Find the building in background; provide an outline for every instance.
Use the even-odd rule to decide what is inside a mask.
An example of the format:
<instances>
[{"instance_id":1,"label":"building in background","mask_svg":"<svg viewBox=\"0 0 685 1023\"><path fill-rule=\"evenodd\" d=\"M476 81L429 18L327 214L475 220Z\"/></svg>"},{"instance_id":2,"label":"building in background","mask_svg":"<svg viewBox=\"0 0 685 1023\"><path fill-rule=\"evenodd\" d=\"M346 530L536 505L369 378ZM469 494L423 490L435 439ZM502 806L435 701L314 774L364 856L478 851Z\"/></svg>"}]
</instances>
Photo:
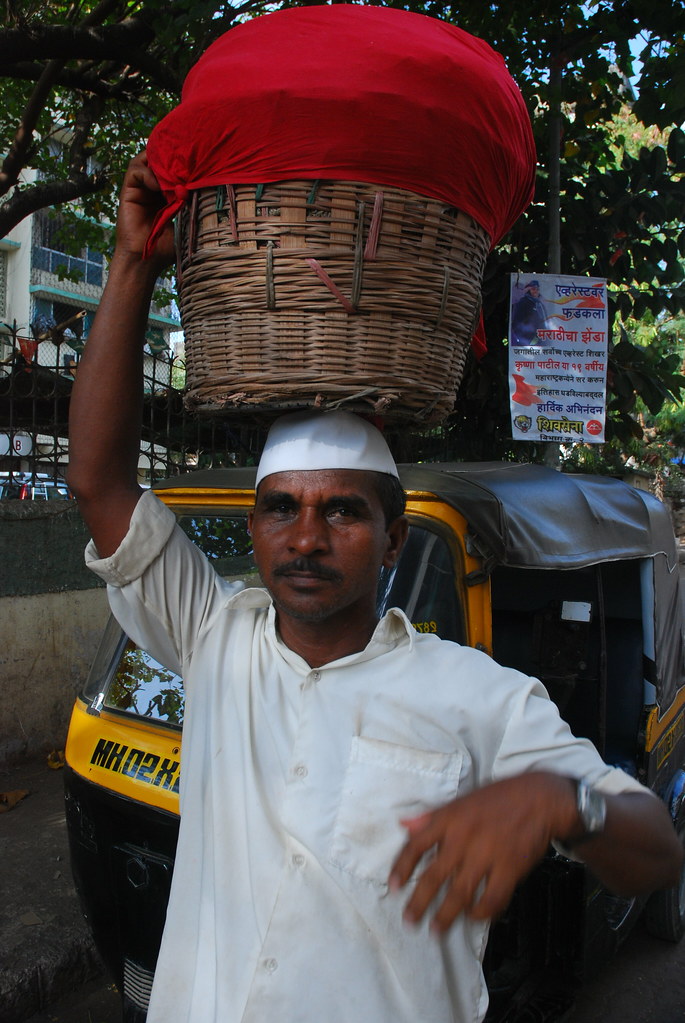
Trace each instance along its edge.
<instances>
[{"instance_id":1,"label":"building in background","mask_svg":"<svg viewBox=\"0 0 685 1023\"><path fill-rule=\"evenodd\" d=\"M72 381L106 281L108 263L103 253L87 246L76 256L63 251L64 221L57 210L41 210L20 223L7 238L0 240L0 473L44 472L54 476L63 476L68 461L67 414ZM172 309L152 308L148 324L145 366L145 385L147 393L157 394L171 387L180 321ZM144 444L140 467L141 482L146 479L154 461Z\"/></svg>"}]
</instances>

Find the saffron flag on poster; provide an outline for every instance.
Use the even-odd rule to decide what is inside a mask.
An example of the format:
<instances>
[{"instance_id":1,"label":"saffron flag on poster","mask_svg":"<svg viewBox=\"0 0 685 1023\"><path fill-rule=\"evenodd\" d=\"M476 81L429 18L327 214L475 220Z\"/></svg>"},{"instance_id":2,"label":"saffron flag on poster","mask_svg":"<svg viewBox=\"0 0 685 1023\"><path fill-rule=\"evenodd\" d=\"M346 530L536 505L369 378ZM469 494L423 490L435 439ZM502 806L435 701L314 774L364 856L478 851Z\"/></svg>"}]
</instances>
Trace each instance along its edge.
<instances>
[{"instance_id":1,"label":"saffron flag on poster","mask_svg":"<svg viewBox=\"0 0 685 1023\"><path fill-rule=\"evenodd\" d=\"M604 441L606 402L606 374L608 347L608 321L606 280L595 278L542 274L511 274L509 341L509 374L512 438L566 443L600 443Z\"/></svg>"}]
</instances>

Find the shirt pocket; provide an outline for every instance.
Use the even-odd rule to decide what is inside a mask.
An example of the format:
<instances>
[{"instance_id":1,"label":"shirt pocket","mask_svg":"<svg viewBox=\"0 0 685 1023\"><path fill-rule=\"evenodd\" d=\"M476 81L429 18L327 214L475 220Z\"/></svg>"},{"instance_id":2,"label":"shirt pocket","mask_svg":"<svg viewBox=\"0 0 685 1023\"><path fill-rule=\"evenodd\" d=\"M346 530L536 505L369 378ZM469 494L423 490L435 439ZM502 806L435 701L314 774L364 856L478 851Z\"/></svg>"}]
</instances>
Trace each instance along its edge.
<instances>
[{"instance_id":1,"label":"shirt pocket","mask_svg":"<svg viewBox=\"0 0 685 1023\"><path fill-rule=\"evenodd\" d=\"M420 750L362 736L355 736L353 740L332 837L329 860L337 868L359 879L380 887L386 887L389 872L407 837L407 831L399 823L401 818L413 817L438 807L453 799L457 793L463 753L441 753Z\"/></svg>"}]
</instances>

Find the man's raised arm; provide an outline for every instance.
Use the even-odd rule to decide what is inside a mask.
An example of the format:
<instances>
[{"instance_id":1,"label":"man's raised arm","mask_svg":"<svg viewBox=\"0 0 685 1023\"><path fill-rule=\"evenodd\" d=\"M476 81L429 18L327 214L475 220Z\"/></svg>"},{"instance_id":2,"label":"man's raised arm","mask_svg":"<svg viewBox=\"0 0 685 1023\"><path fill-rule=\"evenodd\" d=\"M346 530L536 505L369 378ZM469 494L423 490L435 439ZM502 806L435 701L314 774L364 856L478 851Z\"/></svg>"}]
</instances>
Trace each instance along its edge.
<instances>
[{"instance_id":1,"label":"man's raised arm","mask_svg":"<svg viewBox=\"0 0 685 1023\"><path fill-rule=\"evenodd\" d=\"M136 481L142 417L143 385L143 348L151 298L157 277L174 261L173 229L168 224L150 259L144 261L141 255L155 216L162 203L161 193L143 152L131 162L122 186L116 233L116 244L107 283L78 368L70 404L70 426L68 482L102 558L113 554L126 533L133 510L142 492Z\"/></svg>"}]
</instances>

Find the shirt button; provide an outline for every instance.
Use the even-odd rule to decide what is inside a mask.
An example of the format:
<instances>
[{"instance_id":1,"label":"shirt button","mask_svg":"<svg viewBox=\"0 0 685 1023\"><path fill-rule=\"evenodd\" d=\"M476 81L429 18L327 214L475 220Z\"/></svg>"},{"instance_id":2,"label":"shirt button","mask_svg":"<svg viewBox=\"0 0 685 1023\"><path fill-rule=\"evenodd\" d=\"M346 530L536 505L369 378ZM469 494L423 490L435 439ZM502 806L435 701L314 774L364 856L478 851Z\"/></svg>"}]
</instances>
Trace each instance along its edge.
<instances>
[{"instance_id":1,"label":"shirt button","mask_svg":"<svg viewBox=\"0 0 685 1023\"><path fill-rule=\"evenodd\" d=\"M266 958L263 964L265 969L272 974L278 967L278 961L274 958Z\"/></svg>"},{"instance_id":2,"label":"shirt button","mask_svg":"<svg viewBox=\"0 0 685 1023\"><path fill-rule=\"evenodd\" d=\"M302 764L298 764L294 769L295 775L299 778L304 778L308 775L308 770L306 766Z\"/></svg>"},{"instance_id":3,"label":"shirt button","mask_svg":"<svg viewBox=\"0 0 685 1023\"><path fill-rule=\"evenodd\" d=\"M313 682L317 682L320 680L321 676L321 672L317 670L315 670L311 672L311 678Z\"/></svg>"},{"instance_id":4,"label":"shirt button","mask_svg":"<svg viewBox=\"0 0 685 1023\"><path fill-rule=\"evenodd\" d=\"M294 854L292 857L292 864L296 867L301 867L305 864L305 859L304 855L300 854Z\"/></svg>"}]
</instances>

